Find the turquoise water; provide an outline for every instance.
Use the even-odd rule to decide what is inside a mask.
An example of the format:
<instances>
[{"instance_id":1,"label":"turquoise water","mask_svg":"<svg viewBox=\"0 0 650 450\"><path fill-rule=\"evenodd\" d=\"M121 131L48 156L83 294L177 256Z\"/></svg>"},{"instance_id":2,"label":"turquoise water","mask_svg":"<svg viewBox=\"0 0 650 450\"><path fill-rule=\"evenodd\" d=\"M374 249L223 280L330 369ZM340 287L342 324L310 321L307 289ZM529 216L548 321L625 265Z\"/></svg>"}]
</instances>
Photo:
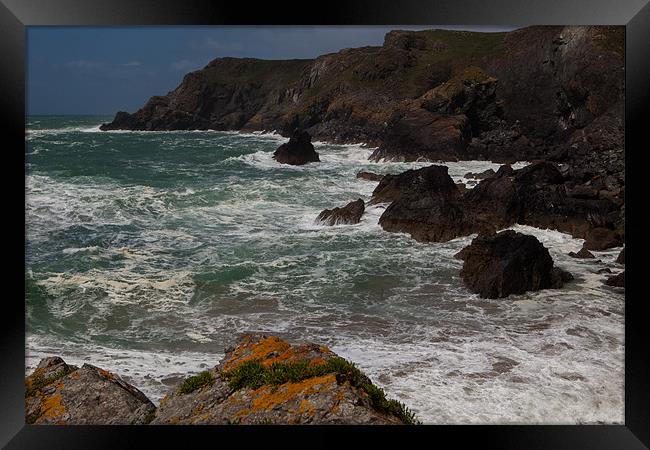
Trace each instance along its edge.
<instances>
[{"instance_id":1,"label":"turquoise water","mask_svg":"<svg viewBox=\"0 0 650 450\"><path fill-rule=\"evenodd\" d=\"M353 360L393 397L397 397L430 423L528 423L623 422L623 294L600 283L606 275L593 273L601 266L621 270L614 262L618 249L599 253L600 262L574 260L565 254L580 248L582 241L556 232L517 227L538 236L548 247L557 263L573 272L577 280L568 287L501 300L482 300L466 291L459 277L460 262L452 256L471 241L471 236L446 243L420 244L403 235L384 232L376 223L386 205L370 206L359 225L326 227L313 222L320 211L361 198L367 201L377 183L355 178L359 170L394 174L426 163L372 163L367 160L372 148L314 143L323 163L296 167L277 164L270 155L286 139L274 134L242 134L226 132L101 132L97 127L111 117L29 117L27 123L26 261L27 371L44 355L59 354L72 363L87 361L121 374L157 401L179 377L215 364L241 331L271 332L292 340L311 340L331 346L336 352ZM498 167L495 163L472 162L446 163L453 178L463 182L463 174ZM512 368L504 373L493 370L507 360Z\"/></svg>"}]
</instances>

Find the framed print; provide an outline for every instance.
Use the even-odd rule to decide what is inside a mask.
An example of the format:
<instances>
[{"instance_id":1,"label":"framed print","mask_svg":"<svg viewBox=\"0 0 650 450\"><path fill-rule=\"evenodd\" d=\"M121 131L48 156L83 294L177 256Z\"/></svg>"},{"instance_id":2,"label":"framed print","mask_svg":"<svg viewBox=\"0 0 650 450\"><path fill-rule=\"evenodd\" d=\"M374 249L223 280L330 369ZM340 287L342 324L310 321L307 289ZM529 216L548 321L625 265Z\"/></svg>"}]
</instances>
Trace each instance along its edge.
<instances>
[{"instance_id":1,"label":"framed print","mask_svg":"<svg viewBox=\"0 0 650 450\"><path fill-rule=\"evenodd\" d=\"M299 439L336 433L403 440L407 435L498 448L646 448L650 444L647 333L643 300L629 289L640 285L639 264L643 240L625 212L642 221L643 163L650 71L647 59L650 7L641 1L536 5L531 2L340 2L315 15L299 14L305 5L255 7L206 2L2 1L3 122L6 126L8 246L17 263L7 264L12 295L6 296L3 333L3 444L10 448L133 447L153 439L182 443L187 436L221 440L245 435L267 441L296 433ZM624 262L630 238L633 262Z\"/></svg>"}]
</instances>

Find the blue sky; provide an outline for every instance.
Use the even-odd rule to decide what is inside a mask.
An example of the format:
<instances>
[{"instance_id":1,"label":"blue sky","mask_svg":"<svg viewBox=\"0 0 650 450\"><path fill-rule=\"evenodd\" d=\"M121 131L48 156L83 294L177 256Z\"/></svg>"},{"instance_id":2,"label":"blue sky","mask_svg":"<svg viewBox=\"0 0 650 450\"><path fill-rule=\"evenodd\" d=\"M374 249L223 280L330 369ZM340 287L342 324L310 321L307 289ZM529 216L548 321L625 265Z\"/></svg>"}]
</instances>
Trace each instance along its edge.
<instances>
[{"instance_id":1,"label":"blue sky","mask_svg":"<svg viewBox=\"0 0 650 450\"><path fill-rule=\"evenodd\" d=\"M111 115L120 110L133 112L143 105L151 95L164 95L179 84L184 74L202 67L214 58L226 56L271 59L311 58L345 48L382 44L385 33L393 29L419 29L442 28L490 32L511 30L516 27L462 26L362 26L262 27L220 26L198 27L29 27L27 31L27 114L104 114Z\"/></svg>"}]
</instances>

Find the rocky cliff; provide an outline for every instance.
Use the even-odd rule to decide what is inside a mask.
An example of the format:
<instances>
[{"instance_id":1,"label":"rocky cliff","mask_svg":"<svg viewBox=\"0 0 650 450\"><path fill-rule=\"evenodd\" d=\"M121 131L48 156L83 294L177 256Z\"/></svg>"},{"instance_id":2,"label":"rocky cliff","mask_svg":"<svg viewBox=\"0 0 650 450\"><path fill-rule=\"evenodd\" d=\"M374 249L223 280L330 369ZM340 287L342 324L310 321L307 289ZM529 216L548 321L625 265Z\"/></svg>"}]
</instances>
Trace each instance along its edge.
<instances>
[{"instance_id":1,"label":"rocky cliff","mask_svg":"<svg viewBox=\"0 0 650 450\"><path fill-rule=\"evenodd\" d=\"M202 69L188 74L176 89L164 96L152 97L143 108L132 114L121 112L104 129L170 130L177 129L196 129L275 130L287 136L296 128L306 129L316 139L340 142L362 141L381 146L374 158L405 159L529 159L546 154L553 145L568 144L579 138L573 135L622 102L624 90L624 27L544 27L536 26L505 33L482 33L440 30L388 32L382 46L346 49L311 60L270 60L218 58Z\"/></svg>"},{"instance_id":2,"label":"rocky cliff","mask_svg":"<svg viewBox=\"0 0 650 450\"><path fill-rule=\"evenodd\" d=\"M26 422L32 424L163 424L167 425L194 424L418 424L413 413L400 402L386 398L383 390L379 388L353 364L335 354L325 346L312 343L291 344L275 336L245 334L235 346L227 350L223 360L211 369L183 380L164 397L157 408L137 389L115 374L87 364L80 368L68 365L59 357L45 358L26 380Z\"/></svg>"}]
</instances>

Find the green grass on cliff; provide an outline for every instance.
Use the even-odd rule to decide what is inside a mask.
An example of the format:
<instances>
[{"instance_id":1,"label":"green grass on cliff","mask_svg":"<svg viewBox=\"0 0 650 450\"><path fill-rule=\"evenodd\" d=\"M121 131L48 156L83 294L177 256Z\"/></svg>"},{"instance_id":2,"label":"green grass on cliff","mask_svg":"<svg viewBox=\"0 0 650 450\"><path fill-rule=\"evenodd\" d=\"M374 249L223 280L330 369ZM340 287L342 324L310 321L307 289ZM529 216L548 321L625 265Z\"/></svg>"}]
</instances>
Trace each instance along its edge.
<instances>
[{"instance_id":1,"label":"green grass on cliff","mask_svg":"<svg viewBox=\"0 0 650 450\"><path fill-rule=\"evenodd\" d=\"M337 381L347 381L353 386L362 388L368 395L372 405L377 410L397 417L407 424L421 424L413 412L400 402L387 399L383 390L372 384L368 378L352 363L340 357L336 357L326 360L323 364L311 365L309 360L282 363L276 362L266 368L259 360L246 361L233 370L221 373L221 377L226 381L232 389L238 390L244 388L258 389L263 386L268 385L276 387L282 384L290 382L295 383L311 378L331 374L337 374Z\"/></svg>"},{"instance_id":2,"label":"green grass on cliff","mask_svg":"<svg viewBox=\"0 0 650 450\"><path fill-rule=\"evenodd\" d=\"M204 371L195 376L190 377L184 380L179 387L177 392L182 395L191 393L203 387L208 385L212 385L215 381L213 375L208 371Z\"/></svg>"}]
</instances>

